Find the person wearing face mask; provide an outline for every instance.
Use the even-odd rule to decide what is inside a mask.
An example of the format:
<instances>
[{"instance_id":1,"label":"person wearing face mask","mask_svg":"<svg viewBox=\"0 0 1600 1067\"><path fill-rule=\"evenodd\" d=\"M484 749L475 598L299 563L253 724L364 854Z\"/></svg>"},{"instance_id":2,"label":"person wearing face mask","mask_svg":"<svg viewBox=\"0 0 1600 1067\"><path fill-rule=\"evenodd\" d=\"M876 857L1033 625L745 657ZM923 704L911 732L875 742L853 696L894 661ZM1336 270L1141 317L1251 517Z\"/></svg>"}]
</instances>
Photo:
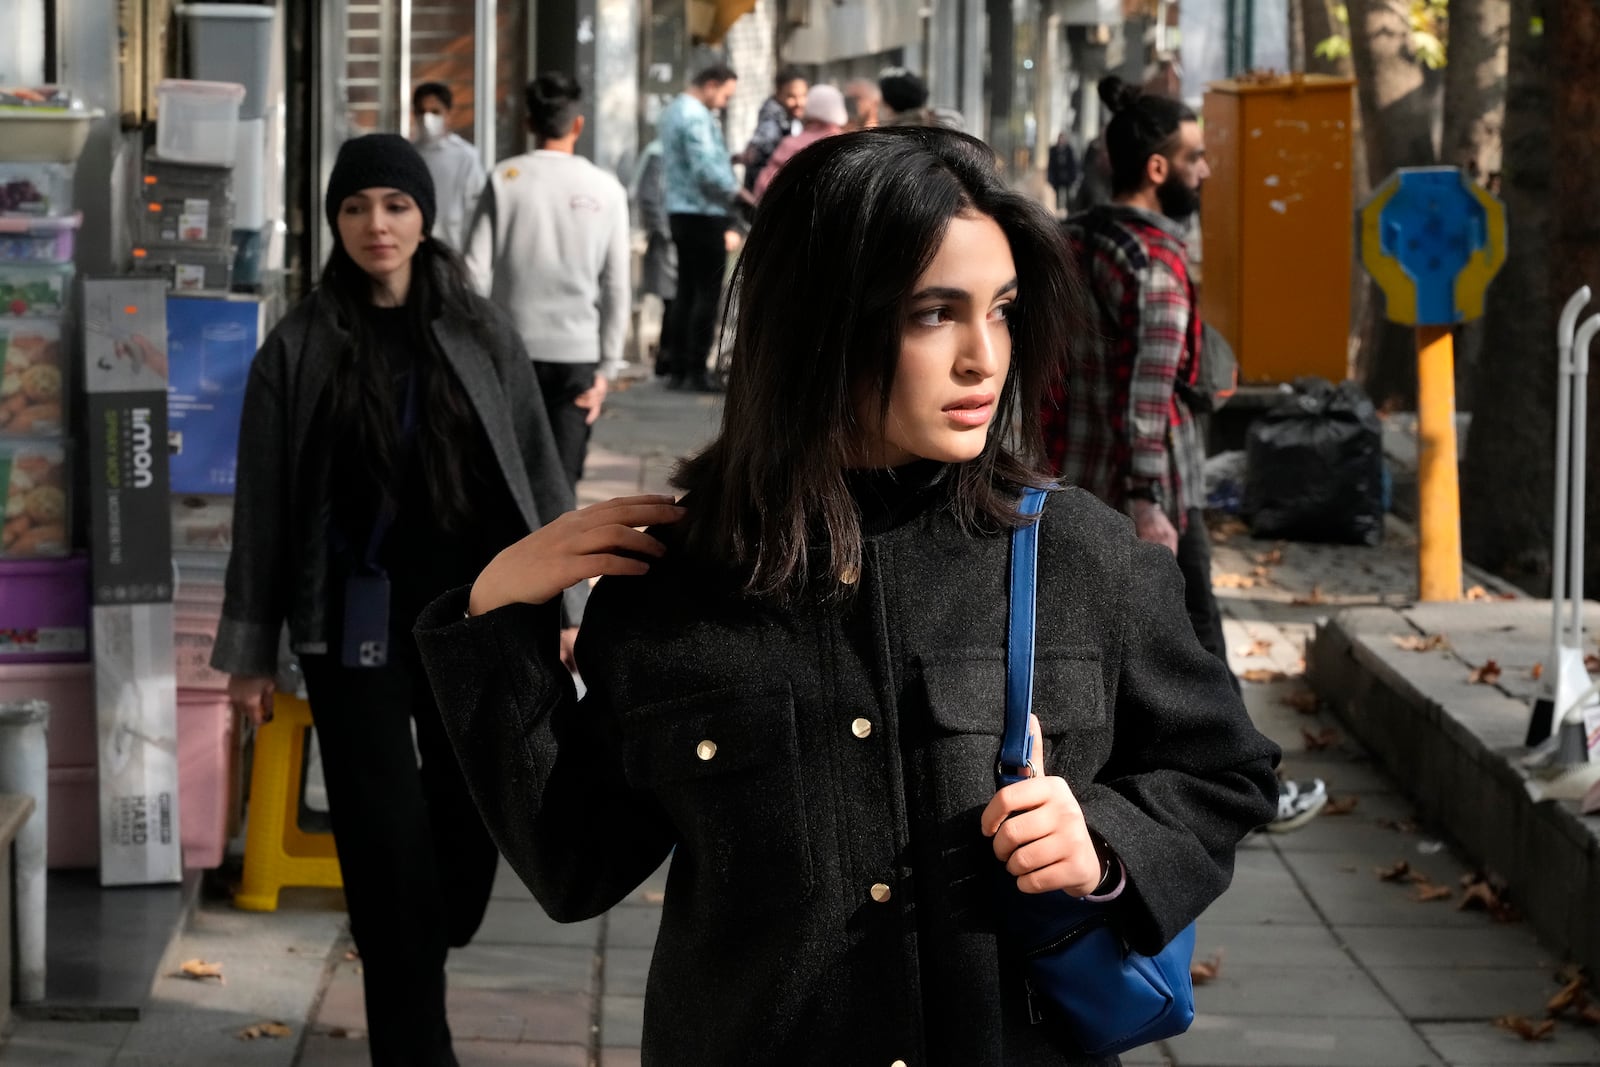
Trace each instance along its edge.
<instances>
[{"instance_id":1,"label":"person wearing face mask","mask_svg":"<svg viewBox=\"0 0 1600 1067\"><path fill-rule=\"evenodd\" d=\"M1083 487L1132 518L1139 538L1172 551L1185 580L1185 608L1202 647L1227 664L1221 617L1212 588L1209 542L1203 520L1205 451L1193 404L1203 355L1203 330L1184 239L1186 226L1199 209L1202 184L1210 174L1202 131L1196 113L1176 99L1145 92L1110 75L1099 82L1098 92L1113 116L1102 137L1109 164L1112 201L1067 219L1066 231L1094 300L1099 322L1044 402L1042 418L1051 468L1067 483ZM1298 829L1317 814L1328 799L1323 781L1282 784L1277 817L1263 827L1276 832ZM1236 692L1240 685L1230 670L1226 675Z\"/></svg>"},{"instance_id":2,"label":"person wearing face mask","mask_svg":"<svg viewBox=\"0 0 1600 1067\"><path fill-rule=\"evenodd\" d=\"M438 82L425 82L413 90L413 114L414 142L433 179L439 207L434 236L456 252L465 252L467 233L486 182L485 169L475 146L450 130L453 96L448 86Z\"/></svg>"}]
</instances>

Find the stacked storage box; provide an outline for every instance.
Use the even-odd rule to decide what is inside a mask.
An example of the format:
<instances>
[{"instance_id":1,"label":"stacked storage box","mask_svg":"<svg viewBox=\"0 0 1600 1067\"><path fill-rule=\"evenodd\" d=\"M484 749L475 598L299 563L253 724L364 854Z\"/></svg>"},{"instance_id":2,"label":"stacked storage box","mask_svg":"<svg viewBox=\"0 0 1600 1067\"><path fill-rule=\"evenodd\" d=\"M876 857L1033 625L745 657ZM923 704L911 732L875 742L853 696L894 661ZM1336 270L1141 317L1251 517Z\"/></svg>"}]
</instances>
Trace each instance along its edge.
<instances>
[{"instance_id":1,"label":"stacked storage box","mask_svg":"<svg viewBox=\"0 0 1600 1067\"><path fill-rule=\"evenodd\" d=\"M176 659L180 826L185 868L211 868L222 864L237 799L234 787L237 751L235 715L227 699L228 676L212 669L209 662L221 614L227 556L225 539L220 552L212 548L174 547L174 561L177 578L174 594L175 646ZM192 534L216 525L209 519L196 519L198 512L229 511L226 498L215 503L174 498L174 545L180 545L179 533Z\"/></svg>"},{"instance_id":2,"label":"stacked storage box","mask_svg":"<svg viewBox=\"0 0 1600 1067\"><path fill-rule=\"evenodd\" d=\"M238 127L238 110L245 91L237 84L168 80L157 86L161 109L156 146L146 154L137 205L137 243L133 251L134 272L160 275L175 291L227 290L231 287L234 259L234 167Z\"/></svg>"},{"instance_id":3,"label":"stacked storage box","mask_svg":"<svg viewBox=\"0 0 1600 1067\"><path fill-rule=\"evenodd\" d=\"M47 122L34 122L40 137L0 136L0 499L6 508L0 546L0 701L40 698L50 703L49 743L48 862L51 867L94 866L98 858L94 686L89 654L89 569L85 556L71 554L73 480L70 474L68 340L74 276L73 254L81 216L73 211L74 161L80 147L72 123L62 123L59 139L43 135Z\"/></svg>"}]
</instances>

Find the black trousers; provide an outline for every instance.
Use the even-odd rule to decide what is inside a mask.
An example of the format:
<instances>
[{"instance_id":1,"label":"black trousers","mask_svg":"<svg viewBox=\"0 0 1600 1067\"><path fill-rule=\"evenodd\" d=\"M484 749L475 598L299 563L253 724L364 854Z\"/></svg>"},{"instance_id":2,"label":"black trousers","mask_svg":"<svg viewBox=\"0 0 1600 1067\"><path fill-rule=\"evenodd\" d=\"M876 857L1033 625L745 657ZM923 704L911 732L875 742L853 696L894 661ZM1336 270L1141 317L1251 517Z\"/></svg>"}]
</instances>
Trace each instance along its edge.
<instances>
[{"instance_id":1,"label":"black trousers","mask_svg":"<svg viewBox=\"0 0 1600 1067\"><path fill-rule=\"evenodd\" d=\"M1212 586L1210 542L1202 511L1198 509L1190 509L1187 514L1186 529L1180 534L1176 559L1184 576L1186 609L1197 637L1202 647L1227 665L1227 653L1220 613ZM1239 683L1230 668L1228 677L1236 693L1240 691Z\"/></svg>"},{"instance_id":2,"label":"black trousers","mask_svg":"<svg viewBox=\"0 0 1600 1067\"><path fill-rule=\"evenodd\" d=\"M362 958L370 1052L374 1067L457 1067L445 1007L445 964L448 948L468 945L482 921L492 890L498 854L469 795L409 632L396 627L395 658L384 669L343 668L336 655L301 657L325 775L331 817L353 936Z\"/></svg>"},{"instance_id":3,"label":"black trousers","mask_svg":"<svg viewBox=\"0 0 1600 1067\"><path fill-rule=\"evenodd\" d=\"M725 237L729 219L722 216L672 214L669 222L678 258L678 287L672 309L673 320L668 323L673 379L694 381L705 377L707 364L715 340L718 310L727 257Z\"/></svg>"},{"instance_id":4,"label":"black trousers","mask_svg":"<svg viewBox=\"0 0 1600 1067\"><path fill-rule=\"evenodd\" d=\"M599 363L573 364L536 361L532 364L542 393L561 466L571 487L575 488L582 475L592 428L587 421L588 411L572 402L593 386Z\"/></svg>"}]
</instances>

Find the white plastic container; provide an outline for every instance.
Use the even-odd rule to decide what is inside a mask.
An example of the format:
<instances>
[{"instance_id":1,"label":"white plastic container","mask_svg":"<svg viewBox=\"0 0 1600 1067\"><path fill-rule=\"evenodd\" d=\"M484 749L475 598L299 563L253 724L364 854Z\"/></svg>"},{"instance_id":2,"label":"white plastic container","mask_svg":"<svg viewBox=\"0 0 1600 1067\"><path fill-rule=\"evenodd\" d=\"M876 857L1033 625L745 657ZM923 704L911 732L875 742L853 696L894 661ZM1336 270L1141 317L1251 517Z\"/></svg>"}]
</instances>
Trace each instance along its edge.
<instances>
[{"instance_id":1,"label":"white plastic container","mask_svg":"<svg viewBox=\"0 0 1600 1067\"><path fill-rule=\"evenodd\" d=\"M157 155L169 161L232 167L235 159L239 108L247 90L238 83L189 81L168 79L158 83L157 90L159 109L157 140Z\"/></svg>"},{"instance_id":2,"label":"white plastic container","mask_svg":"<svg viewBox=\"0 0 1600 1067\"><path fill-rule=\"evenodd\" d=\"M75 163L83 148L93 122L104 117L104 111L41 107L0 107L0 160L7 162L46 162Z\"/></svg>"},{"instance_id":3,"label":"white plastic container","mask_svg":"<svg viewBox=\"0 0 1600 1067\"><path fill-rule=\"evenodd\" d=\"M267 119L242 119L239 124L233 173L234 212L232 224L235 229L258 230L264 228L267 222L266 203Z\"/></svg>"},{"instance_id":4,"label":"white plastic container","mask_svg":"<svg viewBox=\"0 0 1600 1067\"><path fill-rule=\"evenodd\" d=\"M261 118L272 104L269 98L272 49L275 9L272 5L220 3L179 4L174 10L187 26L188 69L195 78L243 83L247 91L239 114L242 119Z\"/></svg>"}]
</instances>

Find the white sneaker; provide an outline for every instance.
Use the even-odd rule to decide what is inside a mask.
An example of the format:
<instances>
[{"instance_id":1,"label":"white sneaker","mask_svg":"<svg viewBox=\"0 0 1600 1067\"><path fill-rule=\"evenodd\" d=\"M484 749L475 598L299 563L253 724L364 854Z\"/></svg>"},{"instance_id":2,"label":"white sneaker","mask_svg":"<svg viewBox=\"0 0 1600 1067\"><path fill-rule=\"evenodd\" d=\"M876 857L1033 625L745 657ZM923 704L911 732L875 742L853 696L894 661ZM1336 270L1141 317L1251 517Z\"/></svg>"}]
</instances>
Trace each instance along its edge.
<instances>
[{"instance_id":1,"label":"white sneaker","mask_svg":"<svg viewBox=\"0 0 1600 1067\"><path fill-rule=\"evenodd\" d=\"M1318 778L1306 783L1298 783L1291 780L1281 781L1277 816L1263 828L1269 832L1278 833L1291 832L1302 827L1312 820L1327 803L1328 796L1324 782Z\"/></svg>"}]
</instances>

